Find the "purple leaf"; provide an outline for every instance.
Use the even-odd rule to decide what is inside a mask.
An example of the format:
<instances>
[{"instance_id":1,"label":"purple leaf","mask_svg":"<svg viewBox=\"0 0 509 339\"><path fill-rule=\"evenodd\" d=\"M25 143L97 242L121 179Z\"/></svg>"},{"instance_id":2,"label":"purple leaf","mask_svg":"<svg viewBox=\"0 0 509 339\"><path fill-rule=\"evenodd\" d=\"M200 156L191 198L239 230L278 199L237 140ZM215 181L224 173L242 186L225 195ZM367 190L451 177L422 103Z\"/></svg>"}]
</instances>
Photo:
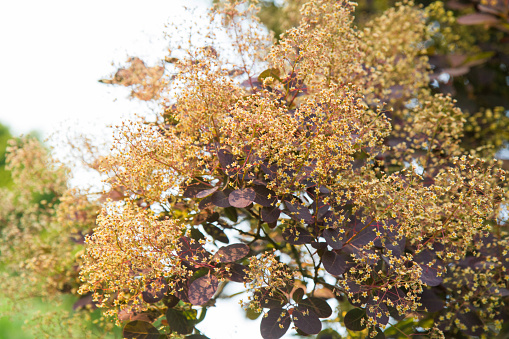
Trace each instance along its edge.
<instances>
[{"instance_id":1,"label":"purple leaf","mask_svg":"<svg viewBox=\"0 0 509 339\"><path fill-rule=\"evenodd\" d=\"M260 205L265 207L274 206L277 201L277 197L274 191L270 190L263 186L257 185L256 184L253 188L256 194L254 201L255 202Z\"/></svg>"},{"instance_id":2,"label":"purple leaf","mask_svg":"<svg viewBox=\"0 0 509 339\"><path fill-rule=\"evenodd\" d=\"M196 194L196 198L204 198L212 194L216 191L217 191L218 187L213 187L215 188L208 189L201 191L200 192Z\"/></svg>"},{"instance_id":3,"label":"purple leaf","mask_svg":"<svg viewBox=\"0 0 509 339\"><path fill-rule=\"evenodd\" d=\"M324 230L322 235L325 240L330 247L337 250L337 249L341 249L343 246L343 239L339 239L344 237L343 236L340 232L339 229L328 228Z\"/></svg>"},{"instance_id":4,"label":"purple leaf","mask_svg":"<svg viewBox=\"0 0 509 339\"><path fill-rule=\"evenodd\" d=\"M216 191L211 197L211 202L216 206L225 208L231 206L229 202L228 196L233 191L230 189L226 189L222 191Z\"/></svg>"},{"instance_id":5,"label":"purple leaf","mask_svg":"<svg viewBox=\"0 0 509 339\"><path fill-rule=\"evenodd\" d=\"M366 328L366 324L365 318L366 314L364 310L359 308L356 308L351 310L345 315L344 320L345 327L350 330L355 331L360 331Z\"/></svg>"},{"instance_id":6,"label":"purple leaf","mask_svg":"<svg viewBox=\"0 0 509 339\"><path fill-rule=\"evenodd\" d=\"M313 217L310 212L308 208L304 206L299 202L293 203L289 201L285 201L285 205L288 209L290 211L289 216L293 219L297 221L305 220L303 221L307 223L312 223L313 221Z\"/></svg>"},{"instance_id":7,"label":"purple leaf","mask_svg":"<svg viewBox=\"0 0 509 339\"><path fill-rule=\"evenodd\" d=\"M332 310L328 303L324 300L319 298L313 297L307 297L309 298L303 300L299 302L299 306L307 307L311 309L319 318L327 318L331 316L332 314Z\"/></svg>"},{"instance_id":8,"label":"purple leaf","mask_svg":"<svg viewBox=\"0 0 509 339\"><path fill-rule=\"evenodd\" d=\"M474 14L469 14L461 16L457 18L457 22L463 25L469 25L490 24L494 24L498 22L498 18L488 14L478 13L472 13Z\"/></svg>"},{"instance_id":9,"label":"purple leaf","mask_svg":"<svg viewBox=\"0 0 509 339\"><path fill-rule=\"evenodd\" d=\"M198 194L202 191L210 190L212 187L212 185L199 182L195 182L188 185L184 188L183 196L187 198L195 198L197 194Z\"/></svg>"},{"instance_id":10,"label":"purple leaf","mask_svg":"<svg viewBox=\"0 0 509 339\"><path fill-rule=\"evenodd\" d=\"M262 318L261 322L260 327L261 334L264 339L278 339L282 337L287 331L291 323L290 315L287 311L281 308L274 308L269 310L266 316Z\"/></svg>"},{"instance_id":11,"label":"purple leaf","mask_svg":"<svg viewBox=\"0 0 509 339\"><path fill-rule=\"evenodd\" d=\"M146 285L145 291L142 292L142 297L145 302L150 303L155 303L163 299L169 288L167 283L165 279L161 277L147 282Z\"/></svg>"},{"instance_id":12,"label":"purple leaf","mask_svg":"<svg viewBox=\"0 0 509 339\"><path fill-rule=\"evenodd\" d=\"M255 299L260 301L261 307L266 308L278 308L284 306L289 302L283 294L279 294L278 292L266 287L262 287L255 291L253 295ZM271 294L272 291L272 296Z\"/></svg>"},{"instance_id":13,"label":"purple leaf","mask_svg":"<svg viewBox=\"0 0 509 339\"><path fill-rule=\"evenodd\" d=\"M427 312L437 312L443 309L444 307L444 301L435 294L432 290L428 289L423 289L423 291L420 295L420 303L423 305L420 308L423 312L425 308Z\"/></svg>"},{"instance_id":14,"label":"purple leaf","mask_svg":"<svg viewBox=\"0 0 509 339\"><path fill-rule=\"evenodd\" d=\"M328 273L337 276L342 274L346 271L348 263L348 254L341 252L339 254L333 251L325 251L322 257L322 260L324 267Z\"/></svg>"},{"instance_id":15,"label":"purple leaf","mask_svg":"<svg viewBox=\"0 0 509 339\"><path fill-rule=\"evenodd\" d=\"M279 218L281 212L280 209L276 206L272 206L270 207L263 207L261 211L261 216L262 220L268 223L276 223Z\"/></svg>"},{"instance_id":16,"label":"purple leaf","mask_svg":"<svg viewBox=\"0 0 509 339\"><path fill-rule=\"evenodd\" d=\"M208 223L203 225L204 230L215 240L220 241L224 243L229 243L229 240L224 231L212 224Z\"/></svg>"},{"instance_id":17,"label":"purple leaf","mask_svg":"<svg viewBox=\"0 0 509 339\"><path fill-rule=\"evenodd\" d=\"M228 266L230 268L226 275L227 278L232 281L241 283L250 281L249 276L249 271L248 267L240 264L232 264Z\"/></svg>"},{"instance_id":18,"label":"purple leaf","mask_svg":"<svg viewBox=\"0 0 509 339\"><path fill-rule=\"evenodd\" d=\"M421 276L420 278L421 282L429 286L437 286L441 284L443 280L441 273L442 273L443 262L439 259L437 259L435 254L429 250L426 249L415 255L414 260L418 263L422 270Z\"/></svg>"},{"instance_id":19,"label":"purple leaf","mask_svg":"<svg viewBox=\"0 0 509 339\"><path fill-rule=\"evenodd\" d=\"M220 248L216 254L216 256L220 262L225 263L233 262L239 260L243 258L248 254L250 249L247 245L238 243L240 244L234 244Z\"/></svg>"},{"instance_id":20,"label":"purple leaf","mask_svg":"<svg viewBox=\"0 0 509 339\"><path fill-rule=\"evenodd\" d=\"M250 188L239 189L232 192L229 196L229 202L231 206L238 208L244 208L250 205L254 200L256 196L254 189L249 187Z\"/></svg>"},{"instance_id":21,"label":"purple leaf","mask_svg":"<svg viewBox=\"0 0 509 339\"><path fill-rule=\"evenodd\" d=\"M189 291L188 296L190 303L194 305L202 305L212 298L217 290L218 286L218 279L213 275L207 275L197 279L191 283L189 287Z\"/></svg>"},{"instance_id":22,"label":"purple leaf","mask_svg":"<svg viewBox=\"0 0 509 339\"><path fill-rule=\"evenodd\" d=\"M384 303L378 302L380 303L372 302L366 306L366 314L368 318L371 318L381 325L385 325L388 323L389 319L389 312L387 307Z\"/></svg>"},{"instance_id":23,"label":"purple leaf","mask_svg":"<svg viewBox=\"0 0 509 339\"><path fill-rule=\"evenodd\" d=\"M183 260L195 262L202 262L208 260L209 254L198 242L193 239L186 237L182 237L178 240L180 251L179 249L178 256ZM196 259L194 258L196 255Z\"/></svg>"},{"instance_id":24,"label":"purple leaf","mask_svg":"<svg viewBox=\"0 0 509 339\"><path fill-rule=\"evenodd\" d=\"M321 322L316 314L311 310L305 306L298 305L293 311L292 315L293 321L296 327L302 331L307 334L316 334L320 332L322 327Z\"/></svg>"},{"instance_id":25,"label":"purple leaf","mask_svg":"<svg viewBox=\"0 0 509 339\"><path fill-rule=\"evenodd\" d=\"M293 227L289 227L284 230L282 234L285 239L286 240L290 243L294 245L298 245L310 243L314 240L313 236L305 229L300 227L291 228Z\"/></svg>"},{"instance_id":26,"label":"purple leaf","mask_svg":"<svg viewBox=\"0 0 509 339\"><path fill-rule=\"evenodd\" d=\"M129 339L136 339L140 338L149 339L158 339L160 334L158 330L151 324L144 321L136 320L126 324L123 330L123 337Z\"/></svg>"}]
</instances>

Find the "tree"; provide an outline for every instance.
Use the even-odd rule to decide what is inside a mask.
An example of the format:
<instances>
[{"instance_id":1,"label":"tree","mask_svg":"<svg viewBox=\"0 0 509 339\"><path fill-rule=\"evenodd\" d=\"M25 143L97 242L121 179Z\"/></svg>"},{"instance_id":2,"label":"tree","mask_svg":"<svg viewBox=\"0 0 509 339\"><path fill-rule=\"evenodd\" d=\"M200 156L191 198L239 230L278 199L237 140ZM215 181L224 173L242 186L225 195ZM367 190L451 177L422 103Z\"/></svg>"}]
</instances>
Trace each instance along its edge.
<instances>
[{"instance_id":1,"label":"tree","mask_svg":"<svg viewBox=\"0 0 509 339\"><path fill-rule=\"evenodd\" d=\"M293 325L299 334L318 334L322 328L321 318L339 319L354 337L357 330L374 337L422 336L437 337L491 336L507 332L502 328L507 312L508 281L507 222L502 217L507 195L505 173L492 155L461 144L467 118L450 96L434 93L428 87L430 76L426 42L434 37L427 20L433 11L419 9L410 3L397 5L369 21L360 30L353 27L353 3L319 0L303 5L299 26L288 30L274 46L256 23L256 7L233 1L219 4L210 23L221 21L232 47L224 52L208 32L202 46L174 48L166 59L171 64L172 82L157 88L175 94L174 100L164 95L153 96L165 109L158 122L132 121L119 127L115 152L101 163L104 171L110 174L110 185L125 193L121 199L105 205L98 219L98 226L87 240L87 250L81 272L81 293L93 292L96 303L124 325L124 337L171 335L203 337L197 326L228 282L244 283L251 296L243 306L262 315L261 333L264 338L280 338ZM323 296L332 294L340 303L339 312L333 311ZM257 70L265 61L269 67L262 72Z\"/></svg>"},{"instance_id":2,"label":"tree","mask_svg":"<svg viewBox=\"0 0 509 339\"><path fill-rule=\"evenodd\" d=\"M164 65L149 67L138 58L129 58L129 65L101 82L132 87L132 97L157 103L161 111L156 121L129 121L117 128L116 142L109 157L97 158L93 166L107 176L108 189L95 199L91 192L67 191L67 170L52 160L46 150L32 140L12 145L7 158L16 190L4 193L8 208L2 208L2 263L7 269L2 285L19 301L20 289L50 296L81 293L83 297L74 306L98 307L122 325L124 338L205 337L199 325L227 283L244 284L248 295L242 306L255 316L261 314L260 329L263 338L279 338L293 326L300 335L339 336L327 326L333 321L345 325L350 337L460 337L506 335L509 259L507 225L507 176L492 154L465 143L466 116L451 97L430 90L429 42L437 36L431 19L438 10L420 8L410 3L396 5L354 27L353 2L317 0L304 4L299 15L289 14L289 21L299 18L276 43L257 20L257 7L240 1L220 2L211 13L209 32L186 34L182 41L174 40ZM100 336L110 330L104 322ZM90 314L85 309L71 318ZM340 306L331 308L333 297ZM63 331L53 336L70 337Z\"/></svg>"}]
</instances>

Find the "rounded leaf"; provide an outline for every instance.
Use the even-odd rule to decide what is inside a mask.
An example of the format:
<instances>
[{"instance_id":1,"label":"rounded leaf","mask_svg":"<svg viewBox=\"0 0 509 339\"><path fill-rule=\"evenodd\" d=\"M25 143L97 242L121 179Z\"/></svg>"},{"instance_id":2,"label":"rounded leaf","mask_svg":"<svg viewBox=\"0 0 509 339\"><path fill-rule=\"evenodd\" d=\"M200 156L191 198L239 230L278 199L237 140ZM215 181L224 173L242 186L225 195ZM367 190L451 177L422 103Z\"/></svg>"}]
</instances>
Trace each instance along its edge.
<instances>
[{"instance_id":1,"label":"rounded leaf","mask_svg":"<svg viewBox=\"0 0 509 339\"><path fill-rule=\"evenodd\" d=\"M345 327L350 330L355 331L360 331L366 328L366 314L364 310L359 308L358 308L350 310L345 316L344 319Z\"/></svg>"},{"instance_id":2,"label":"rounded leaf","mask_svg":"<svg viewBox=\"0 0 509 339\"><path fill-rule=\"evenodd\" d=\"M231 206L239 208L244 208L248 206L255 201L256 194L253 188L249 187L248 188L240 189L233 191L229 196L229 202Z\"/></svg>"},{"instance_id":3,"label":"rounded leaf","mask_svg":"<svg viewBox=\"0 0 509 339\"><path fill-rule=\"evenodd\" d=\"M232 281L241 283L250 281L249 274L249 270L247 266L240 264L232 264L228 266L230 267L229 271L226 274L226 278L227 278Z\"/></svg>"},{"instance_id":4,"label":"rounded leaf","mask_svg":"<svg viewBox=\"0 0 509 339\"><path fill-rule=\"evenodd\" d=\"M196 305L202 305L212 298L217 290L218 286L218 279L213 275L207 275L197 279L190 284L189 288L188 297L191 304Z\"/></svg>"},{"instance_id":5,"label":"rounded leaf","mask_svg":"<svg viewBox=\"0 0 509 339\"><path fill-rule=\"evenodd\" d=\"M324 230L322 235L325 240L330 247L337 250L342 248L343 246L343 241L342 237L338 228L328 228Z\"/></svg>"},{"instance_id":6,"label":"rounded leaf","mask_svg":"<svg viewBox=\"0 0 509 339\"><path fill-rule=\"evenodd\" d=\"M123 337L129 339L158 339L160 334L158 330L151 324L144 321L136 320L126 324L123 330Z\"/></svg>"},{"instance_id":7,"label":"rounded leaf","mask_svg":"<svg viewBox=\"0 0 509 339\"><path fill-rule=\"evenodd\" d=\"M322 326L321 322L318 317L313 311L308 308L304 306L298 305L294 310L292 314L293 321L296 327L302 331L307 334L318 334L321 330Z\"/></svg>"},{"instance_id":8,"label":"rounded leaf","mask_svg":"<svg viewBox=\"0 0 509 339\"><path fill-rule=\"evenodd\" d=\"M243 258L248 254L250 250L249 246L245 244L237 243L239 244L234 244L220 248L216 254L216 256L219 260L219 262L226 263L234 262Z\"/></svg>"},{"instance_id":9,"label":"rounded leaf","mask_svg":"<svg viewBox=\"0 0 509 339\"><path fill-rule=\"evenodd\" d=\"M266 207L273 206L277 201L277 197L274 191L268 189L264 186L259 185L255 185L253 188L254 190L256 195L254 201L255 202L260 205Z\"/></svg>"},{"instance_id":10,"label":"rounded leaf","mask_svg":"<svg viewBox=\"0 0 509 339\"><path fill-rule=\"evenodd\" d=\"M305 293L303 289L301 288L299 288L295 290L292 295L292 299L297 302L300 302L302 299Z\"/></svg>"},{"instance_id":11,"label":"rounded leaf","mask_svg":"<svg viewBox=\"0 0 509 339\"><path fill-rule=\"evenodd\" d=\"M229 243L229 240L224 231L212 224L208 223L203 225L204 230L215 240L225 243Z\"/></svg>"},{"instance_id":12,"label":"rounded leaf","mask_svg":"<svg viewBox=\"0 0 509 339\"><path fill-rule=\"evenodd\" d=\"M282 337L287 331L291 323L290 315L287 311L281 308L274 308L269 310L267 314L263 317L261 322L260 327L261 334L264 339L278 339Z\"/></svg>"},{"instance_id":13,"label":"rounded leaf","mask_svg":"<svg viewBox=\"0 0 509 339\"><path fill-rule=\"evenodd\" d=\"M389 319L389 312L387 306L383 303L378 303L372 302L367 304L365 311L367 317L373 319L377 323L382 325L386 325L388 323Z\"/></svg>"},{"instance_id":14,"label":"rounded leaf","mask_svg":"<svg viewBox=\"0 0 509 339\"><path fill-rule=\"evenodd\" d=\"M322 257L323 266L327 272L333 275L337 276L342 274L346 271L347 267L347 263L348 257L345 253L337 253L333 251L325 251Z\"/></svg>"},{"instance_id":15,"label":"rounded leaf","mask_svg":"<svg viewBox=\"0 0 509 339\"><path fill-rule=\"evenodd\" d=\"M287 227L282 233L283 237L290 243L294 245L306 244L310 243L314 241L314 237L305 229L300 227Z\"/></svg>"},{"instance_id":16,"label":"rounded leaf","mask_svg":"<svg viewBox=\"0 0 509 339\"><path fill-rule=\"evenodd\" d=\"M332 310L329 304L324 300L319 298L313 297L307 297L309 298L303 300L299 302L299 306L304 306L309 308L314 311L314 312L318 317L323 318L327 318L331 316L332 314Z\"/></svg>"},{"instance_id":17,"label":"rounded leaf","mask_svg":"<svg viewBox=\"0 0 509 339\"><path fill-rule=\"evenodd\" d=\"M255 291L253 295L255 299L260 301L261 306L264 308L279 308L289 303L285 296L276 292L271 293L271 289L263 287Z\"/></svg>"},{"instance_id":18,"label":"rounded leaf","mask_svg":"<svg viewBox=\"0 0 509 339\"><path fill-rule=\"evenodd\" d=\"M226 208L231 206L229 202L229 194L233 191L229 189L226 189L222 191L216 191L216 192L212 194L211 199L212 204L216 206Z\"/></svg>"},{"instance_id":19,"label":"rounded leaf","mask_svg":"<svg viewBox=\"0 0 509 339\"><path fill-rule=\"evenodd\" d=\"M281 213L280 209L276 206L271 206L267 207L263 207L261 211L261 217L264 222L271 223L277 222Z\"/></svg>"},{"instance_id":20,"label":"rounded leaf","mask_svg":"<svg viewBox=\"0 0 509 339\"><path fill-rule=\"evenodd\" d=\"M188 321L186 317L183 313L172 308L168 308L166 312L166 318L169 326L172 331L181 334L188 334L192 332L193 327Z\"/></svg>"},{"instance_id":21,"label":"rounded leaf","mask_svg":"<svg viewBox=\"0 0 509 339\"><path fill-rule=\"evenodd\" d=\"M145 302L150 303L155 303L163 299L168 290L168 284L164 278L157 278L159 279L154 279L148 282L147 282L146 286L145 291L142 292L142 297Z\"/></svg>"},{"instance_id":22,"label":"rounded leaf","mask_svg":"<svg viewBox=\"0 0 509 339\"><path fill-rule=\"evenodd\" d=\"M218 187L215 187L213 188L201 191L200 192L196 194L196 198L204 198L212 194L218 190Z\"/></svg>"}]
</instances>

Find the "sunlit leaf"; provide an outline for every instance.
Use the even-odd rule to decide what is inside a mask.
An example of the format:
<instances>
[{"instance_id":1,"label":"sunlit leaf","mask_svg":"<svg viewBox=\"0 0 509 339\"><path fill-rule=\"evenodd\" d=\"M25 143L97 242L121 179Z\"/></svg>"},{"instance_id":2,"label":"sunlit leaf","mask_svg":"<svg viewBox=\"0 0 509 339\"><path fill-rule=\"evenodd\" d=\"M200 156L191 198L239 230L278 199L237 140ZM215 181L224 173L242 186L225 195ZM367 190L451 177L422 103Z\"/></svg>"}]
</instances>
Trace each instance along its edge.
<instances>
[{"instance_id":1,"label":"sunlit leaf","mask_svg":"<svg viewBox=\"0 0 509 339\"><path fill-rule=\"evenodd\" d=\"M233 262L241 259L245 257L249 252L249 246L240 243L238 244L233 244L228 246L222 247L219 249L215 256L218 257L220 262L225 263Z\"/></svg>"},{"instance_id":2,"label":"sunlit leaf","mask_svg":"<svg viewBox=\"0 0 509 339\"><path fill-rule=\"evenodd\" d=\"M218 279L213 275L207 275L197 279L190 284L189 288L188 297L191 304L196 305L202 305L212 298L217 290L218 286Z\"/></svg>"},{"instance_id":3,"label":"sunlit leaf","mask_svg":"<svg viewBox=\"0 0 509 339\"><path fill-rule=\"evenodd\" d=\"M129 339L158 339L160 334L158 330L151 324L144 321L136 320L126 324L123 330L123 337Z\"/></svg>"}]
</instances>

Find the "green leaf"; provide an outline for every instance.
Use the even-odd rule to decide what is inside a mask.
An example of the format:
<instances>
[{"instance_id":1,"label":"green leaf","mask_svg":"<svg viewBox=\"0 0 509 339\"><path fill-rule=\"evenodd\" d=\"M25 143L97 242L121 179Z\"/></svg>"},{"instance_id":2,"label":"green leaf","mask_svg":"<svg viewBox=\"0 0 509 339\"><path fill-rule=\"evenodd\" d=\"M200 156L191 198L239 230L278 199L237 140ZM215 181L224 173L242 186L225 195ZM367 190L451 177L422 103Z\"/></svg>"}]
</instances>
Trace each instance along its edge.
<instances>
[{"instance_id":1,"label":"green leaf","mask_svg":"<svg viewBox=\"0 0 509 339\"><path fill-rule=\"evenodd\" d=\"M322 331L317 335L316 339L341 339L341 335L337 332L334 330L329 328Z\"/></svg>"},{"instance_id":2,"label":"green leaf","mask_svg":"<svg viewBox=\"0 0 509 339\"><path fill-rule=\"evenodd\" d=\"M171 308L167 308L166 317L168 323L171 330L179 334L190 334L193 328L189 323L186 317L182 312L175 310Z\"/></svg>"},{"instance_id":3,"label":"green leaf","mask_svg":"<svg viewBox=\"0 0 509 339\"><path fill-rule=\"evenodd\" d=\"M232 207L228 207L224 209L224 212L225 216L233 222L237 222L238 218L238 214L237 213L236 208Z\"/></svg>"},{"instance_id":4,"label":"green leaf","mask_svg":"<svg viewBox=\"0 0 509 339\"><path fill-rule=\"evenodd\" d=\"M150 323L144 321L136 320L126 324L123 330L123 337L130 339L158 339L160 334L158 330Z\"/></svg>"},{"instance_id":5,"label":"green leaf","mask_svg":"<svg viewBox=\"0 0 509 339\"><path fill-rule=\"evenodd\" d=\"M263 83L263 80L268 77L271 77L279 81L281 81L280 77L280 73L279 69L272 68L264 71L258 76L258 81L262 83Z\"/></svg>"}]
</instances>

